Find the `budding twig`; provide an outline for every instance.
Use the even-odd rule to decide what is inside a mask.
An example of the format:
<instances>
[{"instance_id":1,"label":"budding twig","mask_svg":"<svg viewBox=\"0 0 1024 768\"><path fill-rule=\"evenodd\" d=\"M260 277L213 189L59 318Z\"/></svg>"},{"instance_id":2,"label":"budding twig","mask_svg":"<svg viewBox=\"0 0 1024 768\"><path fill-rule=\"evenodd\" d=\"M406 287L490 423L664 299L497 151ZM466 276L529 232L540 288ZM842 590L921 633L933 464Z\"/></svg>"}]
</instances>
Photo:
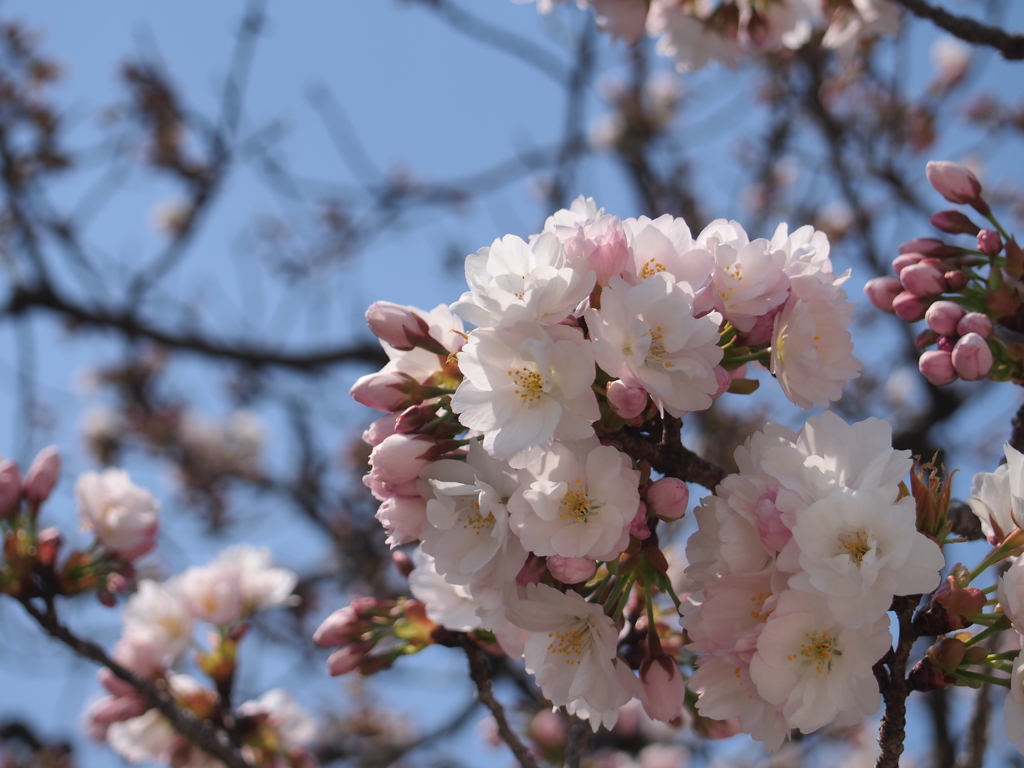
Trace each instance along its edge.
<instances>
[{"instance_id":1,"label":"budding twig","mask_svg":"<svg viewBox=\"0 0 1024 768\"><path fill-rule=\"evenodd\" d=\"M138 676L108 656L104 649L96 644L78 637L59 622L53 605L48 600L46 612L42 611L28 599L21 599L21 604L37 623L52 637L58 640L78 654L106 667L118 678L131 685L151 707L155 708L168 720L174 729L197 747L221 761L229 768L254 768L231 743L226 734L177 704L168 692L160 689L152 682Z\"/></svg>"}]
</instances>

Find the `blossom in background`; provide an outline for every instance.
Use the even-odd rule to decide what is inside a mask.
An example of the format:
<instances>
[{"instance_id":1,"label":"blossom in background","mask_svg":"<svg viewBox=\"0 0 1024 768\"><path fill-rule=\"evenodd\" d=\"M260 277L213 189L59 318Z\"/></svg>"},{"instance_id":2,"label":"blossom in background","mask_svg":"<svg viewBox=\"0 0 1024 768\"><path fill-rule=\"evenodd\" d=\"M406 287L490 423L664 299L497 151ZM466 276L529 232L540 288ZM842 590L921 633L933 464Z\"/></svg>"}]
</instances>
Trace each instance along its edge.
<instances>
[{"instance_id":1,"label":"blossom in background","mask_svg":"<svg viewBox=\"0 0 1024 768\"><path fill-rule=\"evenodd\" d=\"M146 490L133 484L127 472L117 468L109 468L100 473L88 472L80 476L76 482L74 490L83 529L92 531L98 542L108 550L127 560L131 560L150 551L155 544L159 525L159 502Z\"/></svg>"}]
</instances>

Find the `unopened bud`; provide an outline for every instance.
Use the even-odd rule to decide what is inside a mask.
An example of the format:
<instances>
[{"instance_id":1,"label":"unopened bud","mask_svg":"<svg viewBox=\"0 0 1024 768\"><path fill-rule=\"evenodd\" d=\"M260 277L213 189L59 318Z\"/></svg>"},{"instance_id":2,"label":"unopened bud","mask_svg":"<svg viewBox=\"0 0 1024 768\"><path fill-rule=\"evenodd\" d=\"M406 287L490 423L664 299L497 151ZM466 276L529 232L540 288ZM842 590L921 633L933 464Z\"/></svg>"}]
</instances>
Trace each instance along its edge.
<instances>
[{"instance_id":1,"label":"unopened bud","mask_svg":"<svg viewBox=\"0 0 1024 768\"><path fill-rule=\"evenodd\" d=\"M926 329L918 334L915 338L915 347L919 349L925 349L938 341L940 337L935 332L930 329Z\"/></svg>"},{"instance_id":2,"label":"unopened bud","mask_svg":"<svg viewBox=\"0 0 1024 768\"><path fill-rule=\"evenodd\" d=\"M330 675L335 676L343 675L358 669L366 656L373 647L372 641L345 646L337 650L328 658L327 667Z\"/></svg>"},{"instance_id":3,"label":"unopened bud","mask_svg":"<svg viewBox=\"0 0 1024 768\"><path fill-rule=\"evenodd\" d=\"M958 292L962 290L969 284L970 278L968 274L961 270L949 270L944 275L948 286L947 290L951 292Z\"/></svg>"},{"instance_id":4,"label":"unopened bud","mask_svg":"<svg viewBox=\"0 0 1024 768\"><path fill-rule=\"evenodd\" d=\"M0 519L15 515L19 508L22 492L22 483L19 469L13 461L5 460L0 465Z\"/></svg>"},{"instance_id":5,"label":"unopened bud","mask_svg":"<svg viewBox=\"0 0 1024 768\"><path fill-rule=\"evenodd\" d=\"M904 291L897 295L893 303L893 309L895 314L902 320L906 322L916 322L923 319L930 304L929 300L920 297L908 291Z\"/></svg>"},{"instance_id":6,"label":"unopened bud","mask_svg":"<svg viewBox=\"0 0 1024 768\"><path fill-rule=\"evenodd\" d=\"M894 271L897 276L907 267L918 263L927 257L923 254L914 252L904 253L898 256L893 260L892 265Z\"/></svg>"},{"instance_id":7,"label":"unopened bud","mask_svg":"<svg viewBox=\"0 0 1024 768\"><path fill-rule=\"evenodd\" d=\"M956 333L957 324L965 313L962 307L954 302L948 301L937 301L930 306L926 312L925 319L929 328L938 334L947 336Z\"/></svg>"},{"instance_id":8,"label":"unopened bud","mask_svg":"<svg viewBox=\"0 0 1024 768\"><path fill-rule=\"evenodd\" d=\"M648 394L645 388L633 381L618 379L607 384L607 395L609 404L614 412L622 418L628 420L632 419L640 415L647 407Z\"/></svg>"},{"instance_id":9,"label":"unopened bud","mask_svg":"<svg viewBox=\"0 0 1024 768\"><path fill-rule=\"evenodd\" d=\"M36 543L38 560L44 567L53 567L57 562L60 547L62 543L62 538L59 529L55 527L50 527L39 532Z\"/></svg>"},{"instance_id":10,"label":"unopened bud","mask_svg":"<svg viewBox=\"0 0 1024 768\"><path fill-rule=\"evenodd\" d=\"M901 244L898 248L899 254L918 253L928 257L941 258L946 258L960 255L964 249L947 244L936 238L916 238Z\"/></svg>"},{"instance_id":11,"label":"unopened bud","mask_svg":"<svg viewBox=\"0 0 1024 768\"><path fill-rule=\"evenodd\" d=\"M586 582L596 574L596 561L583 557L565 557L557 555L549 555L546 561L547 569L555 579L565 584L574 584Z\"/></svg>"},{"instance_id":12,"label":"unopened bud","mask_svg":"<svg viewBox=\"0 0 1024 768\"><path fill-rule=\"evenodd\" d=\"M919 263L906 267L900 274L900 281L906 291L918 297L932 297L942 294L947 288L947 283L942 272L935 265ZM894 300L894 308L898 316L901 312ZM899 302L899 297L895 300Z\"/></svg>"},{"instance_id":13,"label":"unopened bud","mask_svg":"<svg viewBox=\"0 0 1024 768\"><path fill-rule=\"evenodd\" d=\"M1004 246L1000 235L997 231L985 229L981 229L977 236L977 240L978 250L988 256L993 257L999 254Z\"/></svg>"},{"instance_id":14,"label":"unopened bud","mask_svg":"<svg viewBox=\"0 0 1024 768\"><path fill-rule=\"evenodd\" d=\"M992 332L993 327L990 319L984 314L976 312L969 312L957 324L957 333L962 336L974 333L980 336L986 340Z\"/></svg>"},{"instance_id":15,"label":"unopened bud","mask_svg":"<svg viewBox=\"0 0 1024 768\"><path fill-rule=\"evenodd\" d=\"M370 305L365 314L369 328L380 340L401 351L409 351L418 347L424 348L437 354L446 354L447 350L435 339L431 338L429 325L419 314L415 308L384 301L377 301Z\"/></svg>"},{"instance_id":16,"label":"unopened bud","mask_svg":"<svg viewBox=\"0 0 1024 768\"><path fill-rule=\"evenodd\" d=\"M667 722L673 720L681 715L686 693L685 683L676 661L663 653L657 656L645 658L640 667L640 676L643 688L641 700L644 710L650 718Z\"/></svg>"},{"instance_id":17,"label":"unopened bud","mask_svg":"<svg viewBox=\"0 0 1024 768\"><path fill-rule=\"evenodd\" d=\"M23 491L25 498L34 505L38 505L48 498L59 479L61 462L58 449L54 446L45 447L35 458L24 480Z\"/></svg>"},{"instance_id":18,"label":"unopened bud","mask_svg":"<svg viewBox=\"0 0 1024 768\"><path fill-rule=\"evenodd\" d=\"M971 221L966 215L959 211L955 210L945 210L933 214L930 218L930 223L936 228L950 234L964 234L977 235L980 230L978 226Z\"/></svg>"},{"instance_id":19,"label":"unopened bud","mask_svg":"<svg viewBox=\"0 0 1024 768\"><path fill-rule=\"evenodd\" d=\"M904 290L898 277L886 276L871 279L865 284L864 293L875 308L892 315L895 311L893 306L895 298Z\"/></svg>"},{"instance_id":20,"label":"unopened bud","mask_svg":"<svg viewBox=\"0 0 1024 768\"><path fill-rule=\"evenodd\" d=\"M969 381L975 381L985 378L991 369L994 362L994 358L986 340L977 334L969 333L961 338L953 349L951 359L957 374L963 379Z\"/></svg>"},{"instance_id":21,"label":"unopened bud","mask_svg":"<svg viewBox=\"0 0 1024 768\"><path fill-rule=\"evenodd\" d=\"M689 489L684 481L671 477L664 477L651 484L645 493L646 502L653 514L660 518L668 521L677 520L685 514L689 501Z\"/></svg>"},{"instance_id":22,"label":"unopened bud","mask_svg":"<svg viewBox=\"0 0 1024 768\"><path fill-rule=\"evenodd\" d=\"M947 336L939 336L937 343L938 350L951 353L955 347L957 339Z\"/></svg>"},{"instance_id":23,"label":"unopened bud","mask_svg":"<svg viewBox=\"0 0 1024 768\"><path fill-rule=\"evenodd\" d=\"M951 353L943 351L926 351L919 360L919 370L932 385L940 386L950 384L958 378L952 362Z\"/></svg>"},{"instance_id":24,"label":"unopened bud","mask_svg":"<svg viewBox=\"0 0 1024 768\"><path fill-rule=\"evenodd\" d=\"M974 204L980 196L982 187L978 179L969 169L962 165L947 161L930 161L926 167L927 178L932 187L948 201L958 204Z\"/></svg>"}]
</instances>

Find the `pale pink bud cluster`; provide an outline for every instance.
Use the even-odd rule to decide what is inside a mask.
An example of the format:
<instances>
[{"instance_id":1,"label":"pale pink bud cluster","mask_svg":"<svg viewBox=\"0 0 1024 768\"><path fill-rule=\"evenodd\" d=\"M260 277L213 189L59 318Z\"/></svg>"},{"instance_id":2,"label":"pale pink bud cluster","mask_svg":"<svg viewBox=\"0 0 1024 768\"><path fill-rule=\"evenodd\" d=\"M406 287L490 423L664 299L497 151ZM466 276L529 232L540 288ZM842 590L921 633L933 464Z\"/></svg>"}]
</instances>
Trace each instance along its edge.
<instances>
[{"instance_id":1,"label":"pale pink bud cluster","mask_svg":"<svg viewBox=\"0 0 1024 768\"><path fill-rule=\"evenodd\" d=\"M1004 281L1017 286L1024 260L1012 237L1006 244L998 231L980 228L965 214L956 210L939 211L930 218L933 226L950 234L975 235L977 248L983 256L932 238L917 238L901 245L892 266L896 276L877 277L866 284L865 293L876 308L895 315L907 322L926 321L928 329L917 336L916 345L923 349L935 345L936 349L924 351L919 360L920 373L931 383L938 386L950 384L959 379L975 381L988 377L1004 347L992 334L993 319L1013 315L1020 302L1002 286ZM992 217L989 207L982 197L982 186L970 170L954 163L933 161L927 164L927 177L932 186L950 202L971 206L985 217ZM986 290L985 305L992 316L977 312L967 312L964 306L977 306L977 287ZM969 290L972 281L978 281L977 270L986 266L999 274ZM999 257L1005 248L1008 258Z\"/></svg>"}]
</instances>

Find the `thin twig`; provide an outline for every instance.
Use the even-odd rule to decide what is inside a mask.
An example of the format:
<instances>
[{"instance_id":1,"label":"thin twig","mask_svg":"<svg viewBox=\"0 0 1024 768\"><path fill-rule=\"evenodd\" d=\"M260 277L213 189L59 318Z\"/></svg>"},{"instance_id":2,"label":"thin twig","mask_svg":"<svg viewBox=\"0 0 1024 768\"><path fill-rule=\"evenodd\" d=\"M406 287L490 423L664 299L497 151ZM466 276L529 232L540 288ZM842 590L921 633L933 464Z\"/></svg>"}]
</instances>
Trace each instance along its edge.
<instances>
[{"instance_id":1,"label":"thin twig","mask_svg":"<svg viewBox=\"0 0 1024 768\"><path fill-rule=\"evenodd\" d=\"M159 689L154 683L138 676L109 657L101 647L89 641L79 638L59 622L52 604L48 605L46 612L42 611L27 598L21 601L25 609L50 636L60 641L80 656L87 658L109 669L116 677L132 686L150 706L156 709L169 721L173 728L193 744L213 757L222 761L230 768L254 768L231 743L226 733L213 727L211 723L197 717L191 712L178 706L174 699L167 691Z\"/></svg>"},{"instance_id":2,"label":"thin twig","mask_svg":"<svg viewBox=\"0 0 1024 768\"><path fill-rule=\"evenodd\" d=\"M588 724L574 717L572 724L569 730L565 755L564 768L579 768L582 758L585 753L591 730Z\"/></svg>"},{"instance_id":3,"label":"thin twig","mask_svg":"<svg viewBox=\"0 0 1024 768\"><path fill-rule=\"evenodd\" d=\"M906 701L911 689L906 678L906 669L911 649L918 636L912 622L914 611L920 599L920 595L895 597L892 608L898 617L899 636L895 651L885 660L889 670L887 675L876 674L880 679L884 710L878 741L881 750L875 768L898 768L901 756L904 750L906 715Z\"/></svg>"},{"instance_id":4,"label":"thin twig","mask_svg":"<svg viewBox=\"0 0 1024 768\"><path fill-rule=\"evenodd\" d=\"M534 756L510 726L501 703L493 695L490 672L490 665L485 653L467 634L440 628L434 631L433 639L439 644L449 647L458 647L463 649L468 659L471 678L476 686L479 700L488 708L495 720L500 738L508 745L523 768L540 768Z\"/></svg>"},{"instance_id":5,"label":"thin twig","mask_svg":"<svg viewBox=\"0 0 1024 768\"><path fill-rule=\"evenodd\" d=\"M897 4L902 6L916 16L932 21L936 26L969 43L988 46L999 50L1007 60L1024 60L1024 35L1017 33L1009 33L999 28L984 25L970 18L954 15L941 8L931 5L923 0L894 0Z\"/></svg>"}]
</instances>

